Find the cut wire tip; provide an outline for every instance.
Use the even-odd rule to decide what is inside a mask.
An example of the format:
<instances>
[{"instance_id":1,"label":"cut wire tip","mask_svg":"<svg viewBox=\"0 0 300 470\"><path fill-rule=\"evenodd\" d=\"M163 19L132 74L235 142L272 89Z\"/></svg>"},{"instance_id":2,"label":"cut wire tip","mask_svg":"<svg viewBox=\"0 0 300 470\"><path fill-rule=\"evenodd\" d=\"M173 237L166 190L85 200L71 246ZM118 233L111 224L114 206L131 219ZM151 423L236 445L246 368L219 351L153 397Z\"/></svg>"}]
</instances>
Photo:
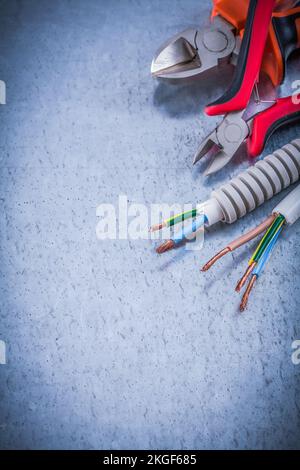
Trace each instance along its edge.
<instances>
[{"instance_id":1,"label":"cut wire tip","mask_svg":"<svg viewBox=\"0 0 300 470\"><path fill-rule=\"evenodd\" d=\"M160 230L166 226L167 225L163 222L159 224L156 224L152 226L149 227L149 232L154 232Z\"/></svg>"},{"instance_id":2,"label":"cut wire tip","mask_svg":"<svg viewBox=\"0 0 300 470\"><path fill-rule=\"evenodd\" d=\"M240 305L240 312L242 312L246 309L249 297L250 294L252 290L257 279L257 275L253 274L251 278L244 294Z\"/></svg>"},{"instance_id":3,"label":"cut wire tip","mask_svg":"<svg viewBox=\"0 0 300 470\"><path fill-rule=\"evenodd\" d=\"M240 291L245 284L249 276L253 270L255 268L256 264L254 261L252 264L250 264L242 277L237 284L235 290L236 292L240 292Z\"/></svg>"},{"instance_id":4,"label":"cut wire tip","mask_svg":"<svg viewBox=\"0 0 300 470\"><path fill-rule=\"evenodd\" d=\"M210 269L213 265L218 260L222 257L226 255L227 253L231 251L229 247L226 247L219 252L206 263L201 269L202 272L204 272Z\"/></svg>"},{"instance_id":5,"label":"cut wire tip","mask_svg":"<svg viewBox=\"0 0 300 470\"><path fill-rule=\"evenodd\" d=\"M159 254L161 254L171 249L175 246L175 242L172 240L167 240L158 247L157 246L156 252Z\"/></svg>"}]
</instances>

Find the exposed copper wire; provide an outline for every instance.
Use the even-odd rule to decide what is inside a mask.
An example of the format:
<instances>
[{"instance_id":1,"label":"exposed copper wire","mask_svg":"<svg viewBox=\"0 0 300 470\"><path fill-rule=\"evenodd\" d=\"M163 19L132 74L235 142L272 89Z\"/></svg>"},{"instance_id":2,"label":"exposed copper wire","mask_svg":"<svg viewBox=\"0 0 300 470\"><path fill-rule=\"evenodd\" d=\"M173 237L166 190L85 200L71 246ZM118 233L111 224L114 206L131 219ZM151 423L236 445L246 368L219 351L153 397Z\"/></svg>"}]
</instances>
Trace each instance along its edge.
<instances>
[{"instance_id":1,"label":"exposed copper wire","mask_svg":"<svg viewBox=\"0 0 300 470\"><path fill-rule=\"evenodd\" d=\"M257 275L252 275L251 279L250 280L243 296L242 299L240 306L240 311L242 312L244 311L246 307L248 302L249 296L252 290L257 279Z\"/></svg>"},{"instance_id":2,"label":"exposed copper wire","mask_svg":"<svg viewBox=\"0 0 300 470\"><path fill-rule=\"evenodd\" d=\"M172 240L168 240L164 242L156 249L156 252L159 254L161 254L173 248L175 244L176 243Z\"/></svg>"},{"instance_id":3,"label":"exposed copper wire","mask_svg":"<svg viewBox=\"0 0 300 470\"><path fill-rule=\"evenodd\" d=\"M231 251L229 247L226 247L219 252L204 265L201 269L201 271L206 271L211 268L212 265L219 259L225 255L229 252Z\"/></svg>"},{"instance_id":4,"label":"exposed copper wire","mask_svg":"<svg viewBox=\"0 0 300 470\"><path fill-rule=\"evenodd\" d=\"M273 222L276 217L276 213L269 216L269 217L256 227L251 230L250 231L231 242L227 245L230 249L230 251L232 251L236 249L251 240L256 237L268 228Z\"/></svg>"},{"instance_id":5,"label":"exposed copper wire","mask_svg":"<svg viewBox=\"0 0 300 470\"><path fill-rule=\"evenodd\" d=\"M160 230L165 227L166 227L166 223L164 222L163 222L159 224L156 224L152 226L149 228L149 232L153 232L159 230Z\"/></svg>"},{"instance_id":6,"label":"exposed copper wire","mask_svg":"<svg viewBox=\"0 0 300 470\"><path fill-rule=\"evenodd\" d=\"M273 222L276 216L277 215L273 214L269 216L269 217L256 227L245 234L239 237L231 242L223 249L219 252L212 258L202 267L201 271L206 271L212 267L215 262L228 253L238 248L254 238L267 229Z\"/></svg>"},{"instance_id":7,"label":"exposed copper wire","mask_svg":"<svg viewBox=\"0 0 300 470\"><path fill-rule=\"evenodd\" d=\"M238 293L239 292L246 282L249 276L255 267L256 266L256 262L254 262L250 264L242 277L237 284L235 289Z\"/></svg>"}]
</instances>

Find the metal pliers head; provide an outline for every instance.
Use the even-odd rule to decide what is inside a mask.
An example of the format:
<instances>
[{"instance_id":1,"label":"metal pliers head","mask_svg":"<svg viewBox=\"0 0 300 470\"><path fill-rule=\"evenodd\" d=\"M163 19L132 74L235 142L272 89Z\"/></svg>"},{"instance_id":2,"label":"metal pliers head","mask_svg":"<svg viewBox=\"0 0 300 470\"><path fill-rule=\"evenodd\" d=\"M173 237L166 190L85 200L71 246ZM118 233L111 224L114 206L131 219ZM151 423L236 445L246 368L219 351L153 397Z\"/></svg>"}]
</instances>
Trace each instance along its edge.
<instances>
[{"instance_id":1,"label":"metal pliers head","mask_svg":"<svg viewBox=\"0 0 300 470\"><path fill-rule=\"evenodd\" d=\"M245 142L247 154L251 157L256 157L261 153L266 143L274 131L283 125L292 124L300 120L300 100L296 100L294 95L276 99L272 102L266 103L267 108L259 111L259 106L264 106L264 103L258 105L257 109L247 114L247 110L228 113L217 127L203 140L194 157L194 164L208 153L212 152L212 160L206 171L206 175L211 174L219 170L223 167L231 160Z\"/></svg>"},{"instance_id":2,"label":"metal pliers head","mask_svg":"<svg viewBox=\"0 0 300 470\"><path fill-rule=\"evenodd\" d=\"M151 65L151 71L152 75L159 78L178 79L188 78L202 75L203 73L216 68L222 63L235 62L240 48L240 37L235 35L234 27L229 23L219 16L216 16L211 26L205 29L201 30L194 28L189 28L178 34L173 37L160 48L155 55Z\"/></svg>"},{"instance_id":3,"label":"metal pliers head","mask_svg":"<svg viewBox=\"0 0 300 470\"><path fill-rule=\"evenodd\" d=\"M218 171L226 165L230 161L240 148L251 132L251 126L252 120L246 120L243 118L244 110L236 112L233 112L225 116L221 123L203 140L194 157L194 164L197 162L209 152L212 154L212 160L205 172L205 176Z\"/></svg>"}]
</instances>

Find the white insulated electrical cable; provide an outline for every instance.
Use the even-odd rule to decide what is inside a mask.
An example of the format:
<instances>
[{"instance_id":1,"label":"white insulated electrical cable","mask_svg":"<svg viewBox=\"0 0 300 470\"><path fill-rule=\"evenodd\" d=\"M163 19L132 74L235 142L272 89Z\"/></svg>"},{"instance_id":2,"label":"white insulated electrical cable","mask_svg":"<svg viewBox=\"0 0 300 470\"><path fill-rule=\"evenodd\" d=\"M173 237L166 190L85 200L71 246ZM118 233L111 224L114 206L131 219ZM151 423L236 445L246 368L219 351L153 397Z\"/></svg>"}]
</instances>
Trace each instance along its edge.
<instances>
[{"instance_id":1,"label":"white insulated electrical cable","mask_svg":"<svg viewBox=\"0 0 300 470\"><path fill-rule=\"evenodd\" d=\"M276 226L275 230L272 234L270 239L267 242L268 232L265 235L258 246L255 253L253 254L247 269L245 273L237 285L236 289L238 292L245 283L251 273L251 277L244 293L240 306L240 311L244 311L247 305L250 294L257 280L260 276L274 248L284 226L284 224L291 225L300 218L300 184L298 184L296 188L291 191L273 210L274 220L274 225L278 219L280 224ZM255 258L261 249L263 250L258 258ZM213 263L214 259L208 263L208 267ZM267 244L262 248L263 242ZM217 254L214 258L218 258Z\"/></svg>"},{"instance_id":2,"label":"white insulated electrical cable","mask_svg":"<svg viewBox=\"0 0 300 470\"><path fill-rule=\"evenodd\" d=\"M297 221L300 217L300 183L296 188L289 193L274 209L272 213L281 215L285 218L285 222L289 225L291 225Z\"/></svg>"},{"instance_id":3,"label":"white insulated electrical cable","mask_svg":"<svg viewBox=\"0 0 300 470\"><path fill-rule=\"evenodd\" d=\"M300 139L295 139L290 143L277 150L272 154L259 161L253 166L216 190L212 192L210 200L196 206L198 213L204 213L206 217L206 225L210 226L220 221L227 223L232 223L246 214L259 206L287 187L299 180L300 176ZM293 219L293 211L288 207L288 203L284 205L283 202L281 207L287 215L286 221Z\"/></svg>"},{"instance_id":4,"label":"white insulated electrical cable","mask_svg":"<svg viewBox=\"0 0 300 470\"><path fill-rule=\"evenodd\" d=\"M203 216L204 225L209 226L213 225L220 221L231 224L256 208L268 200L300 179L300 139L296 139L258 162L247 170L212 192L210 199L196 206L196 214ZM176 236L164 242L155 250L160 254L172 248L179 240L184 240L180 232L177 240ZM281 208L283 209L291 221L294 213L288 212L289 207L282 204ZM168 225L165 221L150 228L151 232ZM206 271L215 261L215 257L202 268ZM226 252L231 251L230 247L215 255L217 259ZM255 229L255 235L267 221ZM190 227L192 231L194 220ZM250 239L254 237L249 233ZM240 246L240 239L239 242L237 246Z\"/></svg>"}]
</instances>

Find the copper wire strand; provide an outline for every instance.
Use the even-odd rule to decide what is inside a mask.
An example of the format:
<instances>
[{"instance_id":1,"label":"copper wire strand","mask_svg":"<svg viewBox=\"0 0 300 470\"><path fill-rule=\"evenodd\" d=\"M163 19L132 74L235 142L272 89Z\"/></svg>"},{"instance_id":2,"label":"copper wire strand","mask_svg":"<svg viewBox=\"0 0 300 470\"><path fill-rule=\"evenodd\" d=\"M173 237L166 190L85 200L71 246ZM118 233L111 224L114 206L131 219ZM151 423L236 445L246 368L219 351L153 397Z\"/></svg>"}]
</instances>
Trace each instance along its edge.
<instances>
[{"instance_id":1,"label":"copper wire strand","mask_svg":"<svg viewBox=\"0 0 300 470\"><path fill-rule=\"evenodd\" d=\"M272 224L276 217L276 215L272 214L260 224L245 234L241 236L235 240L229 243L228 246L229 247L231 251L233 251L246 243L254 238L255 238L264 231Z\"/></svg>"},{"instance_id":2,"label":"copper wire strand","mask_svg":"<svg viewBox=\"0 0 300 470\"><path fill-rule=\"evenodd\" d=\"M229 252L231 251L229 247L227 246L219 252L204 265L201 269L202 272L206 271L211 268L212 265L219 259L224 256Z\"/></svg>"},{"instance_id":3,"label":"copper wire strand","mask_svg":"<svg viewBox=\"0 0 300 470\"><path fill-rule=\"evenodd\" d=\"M238 248L254 238L255 238L269 227L273 222L276 216L275 214L272 214L260 224L256 227L231 242L223 249L219 252L212 258L202 267L201 271L206 271L212 267L215 262L224 256L228 253Z\"/></svg>"},{"instance_id":4,"label":"copper wire strand","mask_svg":"<svg viewBox=\"0 0 300 470\"><path fill-rule=\"evenodd\" d=\"M164 222L163 222L159 224L156 224L152 226L149 228L149 232L154 232L160 230L165 227L166 227L166 223Z\"/></svg>"},{"instance_id":5,"label":"copper wire strand","mask_svg":"<svg viewBox=\"0 0 300 470\"><path fill-rule=\"evenodd\" d=\"M249 298L251 292L257 279L257 276L253 274L250 280L243 296L242 299L240 306L240 311L243 312L246 308Z\"/></svg>"},{"instance_id":6,"label":"copper wire strand","mask_svg":"<svg viewBox=\"0 0 300 470\"><path fill-rule=\"evenodd\" d=\"M159 254L161 254L173 248L175 244L173 240L168 240L164 242L156 249L156 252Z\"/></svg>"},{"instance_id":7,"label":"copper wire strand","mask_svg":"<svg viewBox=\"0 0 300 470\"><path fill-rule=\"evenodd\" d=\"M248 278L254 269L257 263L255 262L254 262L250 264L242 277L237 284L235 290L237 291L235 292L240 292L240 291L245 284Z\"/></svg>"}]
</instances>

